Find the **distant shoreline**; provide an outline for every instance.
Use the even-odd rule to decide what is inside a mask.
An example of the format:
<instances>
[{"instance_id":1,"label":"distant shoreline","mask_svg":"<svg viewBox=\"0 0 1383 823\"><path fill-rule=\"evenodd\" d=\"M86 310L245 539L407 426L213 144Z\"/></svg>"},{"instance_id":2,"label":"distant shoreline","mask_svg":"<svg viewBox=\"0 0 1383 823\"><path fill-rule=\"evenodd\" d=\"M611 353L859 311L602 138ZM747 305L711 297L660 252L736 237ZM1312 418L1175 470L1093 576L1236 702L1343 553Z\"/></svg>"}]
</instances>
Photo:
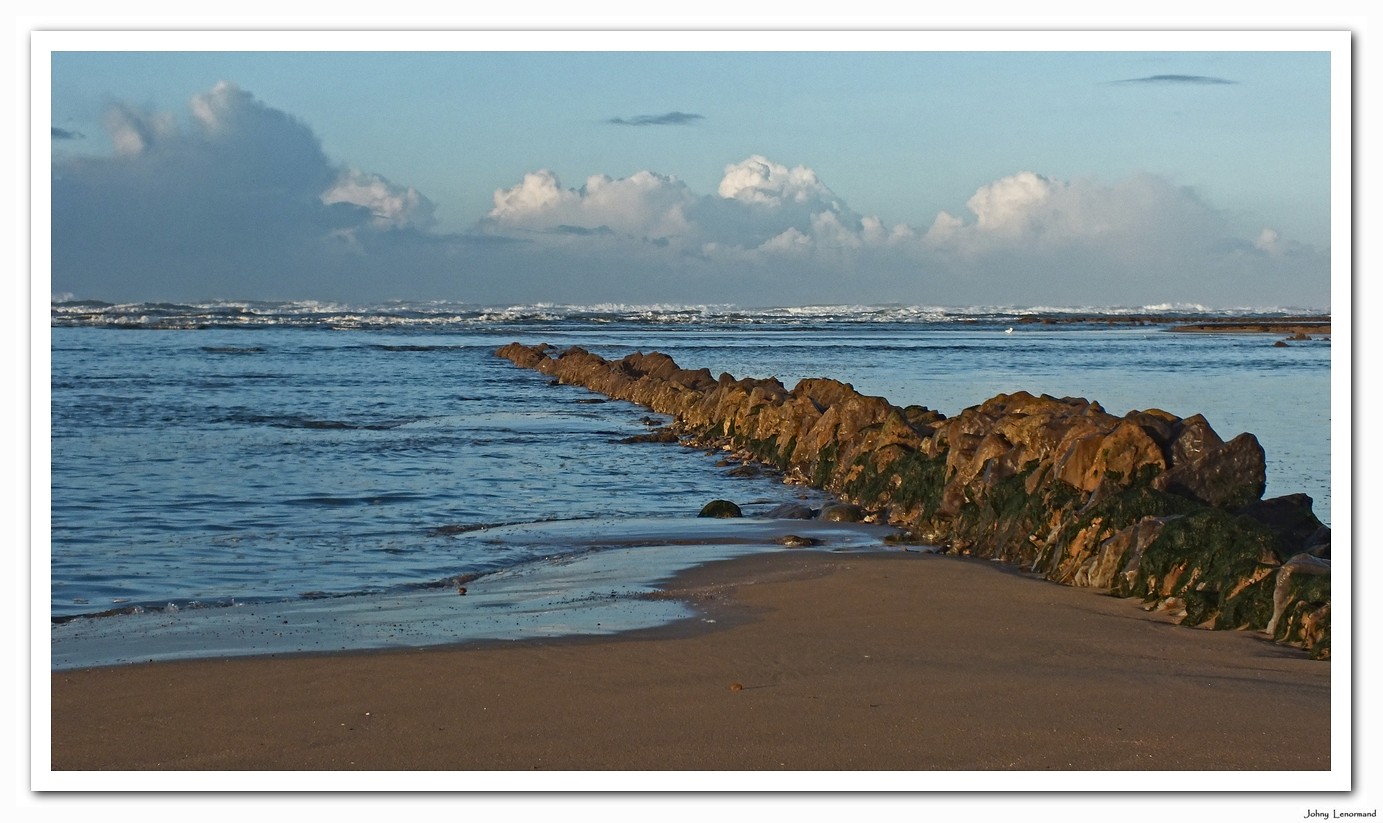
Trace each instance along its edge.
<instances>
[{"instance_id":1,"label":"distant shoreline","mask_svg":"<svg viewBox=\"0 0 1383 823\"><path fill-rule=\"evenodd\" d=\"M1026 325L1038 324L1044 325L1094 324L1143 326L1148 325L1167 326L1169 331L1195 333L1247 333L1329 335L1331 331L1331 315L1235 315L1209 316L1202 314L1169 315L1147 314L1115 315L1091 313L1087 314L1060 314L1026 315L1015 320L1015 324Z\"/></svg>"},{"instance_id":2,"label":"distant shoreline","mask_svg":"<svg viewBox=\"0 0 1383 823\"><path fill-rule=\"evenodd\" d=\"M1169 328L1174 332L1201 333L1254 333L1283 334L1299 336L1326 335L1331 335L1331 324L1329 316L1322 319L1314 318L1259 320L1246 320L1241 318L1233 321L1212 322L1178 325Z\"/></svg>"}]
</instances>

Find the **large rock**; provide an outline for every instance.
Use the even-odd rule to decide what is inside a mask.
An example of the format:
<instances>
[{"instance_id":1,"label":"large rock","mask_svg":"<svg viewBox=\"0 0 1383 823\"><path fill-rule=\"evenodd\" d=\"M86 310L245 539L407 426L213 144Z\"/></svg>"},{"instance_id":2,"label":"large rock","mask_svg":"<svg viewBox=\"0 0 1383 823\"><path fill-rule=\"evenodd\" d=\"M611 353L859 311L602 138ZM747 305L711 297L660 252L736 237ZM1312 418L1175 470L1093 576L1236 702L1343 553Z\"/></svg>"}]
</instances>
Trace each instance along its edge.
<instances>
[{"instance_id":1,"label":"large rock","mask_svg":"<svg viewBox=\"0 0 1383 823\"><path fill-rule=\"evenodd\" d=\"M1241 507L1261 499L1266 486L1266 461L1264 451L1254 435L1245 432L1227 443L1213 445L1206 443L1196 452L1187 454L1179 461L1174 461L1165 483L1168 490L1217 507Z\"/></svg>"}]
</instances>

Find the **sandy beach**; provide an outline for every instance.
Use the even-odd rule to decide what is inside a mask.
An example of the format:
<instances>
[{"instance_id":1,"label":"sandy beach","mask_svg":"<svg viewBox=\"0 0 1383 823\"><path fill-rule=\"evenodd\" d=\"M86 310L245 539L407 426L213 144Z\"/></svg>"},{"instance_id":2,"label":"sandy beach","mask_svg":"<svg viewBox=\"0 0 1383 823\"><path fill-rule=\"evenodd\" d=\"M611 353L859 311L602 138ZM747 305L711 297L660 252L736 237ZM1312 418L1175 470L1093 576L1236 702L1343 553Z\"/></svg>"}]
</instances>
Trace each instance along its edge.
<instances>
[{"instance_id":1,"label":"sandy beach","mask_svg":"<svg viewBox=\"0 0 1383 823\"><path fill-rule=\"evenodd\" d=\"M875 553L782 552L715 563L679 575L665 594L697 603L702 616L676 625L606 638L495 643L404 651L184 661L56 672L52 673L52 770L1256 770L1319 771L1331 768L1330 666L1250 633L1202 631L1178 626L1130 601L1044 582L987 562L895 550Z\"/></svg>"}]
</instances>

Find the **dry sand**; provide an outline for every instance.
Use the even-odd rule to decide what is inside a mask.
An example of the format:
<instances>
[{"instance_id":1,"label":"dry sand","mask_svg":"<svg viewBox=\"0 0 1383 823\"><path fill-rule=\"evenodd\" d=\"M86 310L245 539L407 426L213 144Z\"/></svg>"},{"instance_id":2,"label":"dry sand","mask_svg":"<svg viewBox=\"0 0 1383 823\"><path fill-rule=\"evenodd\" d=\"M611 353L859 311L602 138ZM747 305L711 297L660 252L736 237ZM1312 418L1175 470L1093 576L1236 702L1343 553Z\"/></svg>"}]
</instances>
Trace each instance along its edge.
<instances>
[{"instance_id":1,"label":"dry sand","mask_svg":"<svg viewBox=\"0 0 1383 823\"><path fill-rule=\"evenodd\" d=\"M184 661L52 673L52 770L1173 770L1329 770L1331 666L1248 633L1202 631L1177 626L1130 601L1051 584L981 561L896 551L871 554L783 552L717 563L682 574L669 591L706 607L705 619L619 637L313 656Z\"/></svg>"}]
</instances>

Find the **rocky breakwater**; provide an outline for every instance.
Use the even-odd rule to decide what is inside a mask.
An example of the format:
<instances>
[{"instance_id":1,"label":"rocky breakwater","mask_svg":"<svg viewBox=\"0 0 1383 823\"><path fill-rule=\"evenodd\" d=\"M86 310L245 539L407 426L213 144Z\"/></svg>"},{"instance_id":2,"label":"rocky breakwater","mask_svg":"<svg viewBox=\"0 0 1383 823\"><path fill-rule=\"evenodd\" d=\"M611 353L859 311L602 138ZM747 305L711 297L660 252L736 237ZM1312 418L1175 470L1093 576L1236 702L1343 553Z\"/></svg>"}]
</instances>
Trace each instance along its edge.
<instances>
[{"instance_id":1,"label":"rocky breakwater","mask_svg":"<svg viewBox=\"0 0 1383 823\"><path fill-rule=\"evenodd\" d=\"M1262 500L1265 484L1265 453L1252 433L1224 441L1201 415L1183 418L1155 409L1114 416L1092 401L1017 393L997 396L948 418L922 406L898 407L832 379L806 379L790 390L775 378L755 379L681 368L665 353L636 353L612 362L577 347L564 350L512 343L496 353L519 366L672 416L672 429L687 445L728 447L784 471L788 480L816 486L872 511L920 541L954 552L1008 562L1063 584L1101 589L1177 614L1183 623L1206 628L1258 630L1321 659L1330 655L1330 530L1315 517L1305 494Z\"/></svg>"}]
</instances>

